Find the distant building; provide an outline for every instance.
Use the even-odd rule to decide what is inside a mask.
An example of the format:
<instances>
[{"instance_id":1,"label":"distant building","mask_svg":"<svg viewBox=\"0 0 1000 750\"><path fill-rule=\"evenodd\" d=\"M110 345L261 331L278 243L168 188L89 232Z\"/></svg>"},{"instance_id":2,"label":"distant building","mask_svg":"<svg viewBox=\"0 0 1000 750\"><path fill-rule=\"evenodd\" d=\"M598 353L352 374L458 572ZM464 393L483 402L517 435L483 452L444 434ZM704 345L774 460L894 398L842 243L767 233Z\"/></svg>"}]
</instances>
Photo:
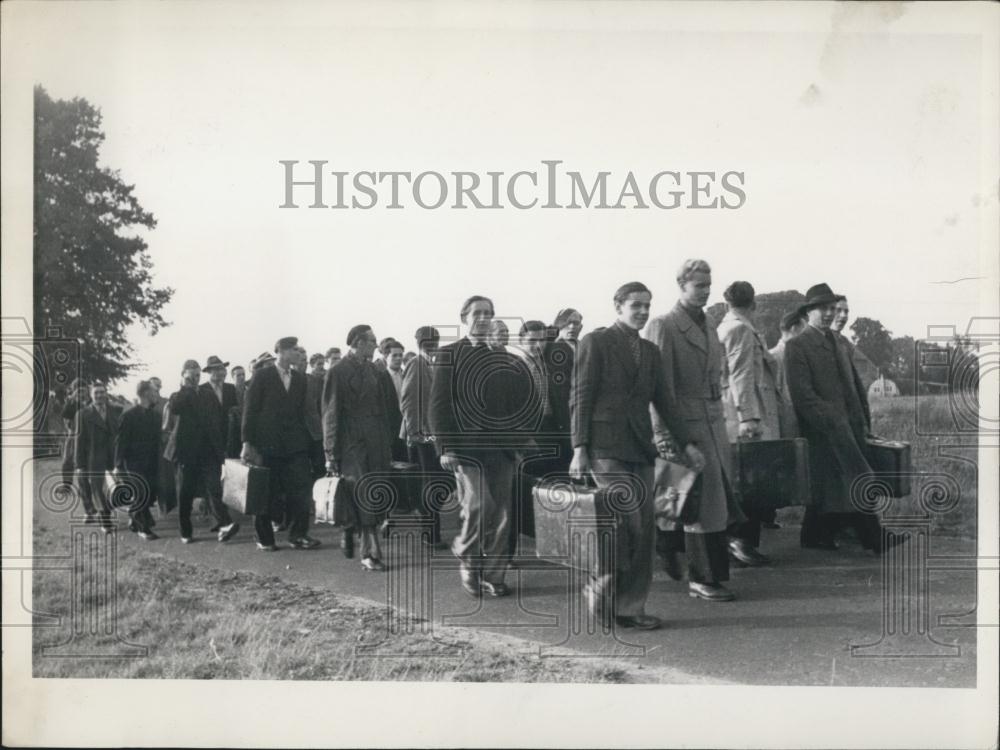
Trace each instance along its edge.
<instances>
[{"instance_id":1,"label":"distant building","mask_svg":"<svg viewBox=\"0 0 1000 750\"><path fill-rule=\"evenodd\" d=\"M881 373L876 380L868 387L868 398L896 397L900 395L900 391L897 385L891 380L886 379Z\"/></svg>"}]
</instances>

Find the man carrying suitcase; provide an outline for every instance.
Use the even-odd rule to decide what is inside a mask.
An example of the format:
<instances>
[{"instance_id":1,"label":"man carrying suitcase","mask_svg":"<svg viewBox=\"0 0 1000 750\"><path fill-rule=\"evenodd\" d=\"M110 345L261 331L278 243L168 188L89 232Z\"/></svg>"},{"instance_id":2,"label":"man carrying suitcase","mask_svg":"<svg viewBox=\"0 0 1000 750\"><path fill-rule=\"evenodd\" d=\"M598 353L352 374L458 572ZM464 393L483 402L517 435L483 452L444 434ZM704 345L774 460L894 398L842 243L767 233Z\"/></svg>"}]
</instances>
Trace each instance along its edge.
<instances>
[{"instance_id":1,"label":"man carrying suitcase","mask_svg":"<svg viewBox=\"0 0 1000 750\"><path fill-rule=\"evenodd\" d=\"M661 619L643 612L652 579L654 533L653 498L655 448L649 409L651 403L698 469L704 459L694 445L688 445L683 421L667 408L667 396L661 359L655 345L639 336L649 317L651 294L645 285L633 281L618 288L613 299L618 318L611 326L588 333L579 344L570 401L574 453L569 472L576 479L592 474L599 488L627 486L627 495L610 504L619 526L613 564L604 558L597 560L585 591L591 611L598 617L613 616L618 626L652 630L661 626Z\"/></svg>"},{"instance_id":2,"label":"man carrying suitcase","mask_svg":"<svg viewBox=\"0 0 1000 750\"><path fill-rule=\"evenodd\" d=\"M308 536L311 503L312 467L309 454L311 438L306 424L307 396L306 375L293 369L292 364L297 356L297 337L283 337L275 345L276 360L273 366L257 370L252 377L246 399L242 428L243 446L241 457L246 463L267 467L270 471L270 499L272 503L279 497L284 497L289 523L289 543L296 549L313 549L321 543ZM277 550L271 514L257 514L254 520L258 549L265 551Z\"/></svg>"}]
</instances>

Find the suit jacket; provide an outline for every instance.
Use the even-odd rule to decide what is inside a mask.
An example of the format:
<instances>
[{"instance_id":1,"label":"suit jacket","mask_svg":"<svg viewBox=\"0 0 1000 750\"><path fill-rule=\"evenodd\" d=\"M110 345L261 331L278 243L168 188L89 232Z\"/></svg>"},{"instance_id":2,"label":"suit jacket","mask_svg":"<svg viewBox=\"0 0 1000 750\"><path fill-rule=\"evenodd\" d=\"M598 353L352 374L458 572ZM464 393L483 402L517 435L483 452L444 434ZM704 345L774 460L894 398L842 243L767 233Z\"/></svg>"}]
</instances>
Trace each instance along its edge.
<instances>
[{"instance_id":1,"label":"suit jacket","mask_svg":"<svg viewBox=\"0 0 1000 750\"><path fill-rule=\"evenodd\" d=\"M173 430L169 437L164 455L167 459L183 465L197 465L203 462L222 463L226 457L225 443L227 427L223 408L208 383L200 386L185 386L171 395L165 414L169 412L169 419L175 419ZM229 392L230 399L235 399L235 393Z\"/></svg>"},{"instance_id":2,"label":"suit jacket","mask_svg":"<svg viewBox=\"0 0 1000 750\"><path fill-rule=\"evenodd\" d=\"M786 343L786 368L788 383L802 436L809 439L814 499L820 512L851 512L857 509L851 501L851 486L857 476L871 471L867 458L866 437L870 429L870 414L865 390L846 348L828 339L822 331L809 324L804 332Z\"/></svg>"},{"instance_id":3,"label":"suit jacket","mask_svg":"<svg viewBox=\"0 0 1000 750\"><path fill-rule=\"evenodd\" d=\"M683 425L669 408L662 364L654 345L640 338L640 362L636 364L626 333L615 325L589 333L581 341L576 355L570 402L573 448L586 447L591 458L610 458L633 463L653 463L656 456L650 414L650 405L683 435Z\"/></svg>"},{"instance_id":4,"label":"suit jacket","mask_svg":"<svg viewBox=\"0 0 1000 750\"><path fill-rule=\"evenodd\" d=\"M250 383L243 417L242 438L265 457L283 458L309 450L310 438L307 426L307 390L306 375L295 370L291 371L290 388L286 390L276 366L264 368L255 373Z\"/></svg>"},{"instance_id":5,"label":"suit jacket","mask_svg":"<svg viewBox=\"0 0 1000 750\"><path fill-rule=\"evenodd\" d=\"M723 350L712 319L706 319L703 331L679 301L669 313L651 319L643 334L658 347L664 373L667 407L666 412L674 417L673 421L663 420L663 412L652 414L654 430L658 436L670 434L681 447L689 442L694 444L705 457L705 467L702 472L702 489L698 504L698 517L695 523L685 525L685 531L693 533L714 533L723 531L731 524L741 522L746 519L739 507L732 481L734 462L727 432L721 395L721 373Z\"/></svg>"},{"instance_id":6,"label":"suit jacket","mask_svg":"<svg viewBox=\"0 0 1000 750\"><path fill-rule=\"evenodd\" d=\"M138 405L128 410L122 415L114 446L115 459L114 464L116 468L140 474L148 478L155 478L158 472L161 436L161 417L156 410Z\"/></svg>"},{"instance_id":7,"label":"suit jacket","mask_svg":"<svg viewBox=\"0 0 1000 750\"><path fill-rule=\"evenodd\" d=\"M544 351L544 359L548 376L548 394L554 428L559 432L569 434L571 429L570 398L575 358L575 348L567 342L558 339L547 344Z\"/></svg>"},{"instance_id":8,"label":"suit jacket","mask_svg":"<svg viewBox=\"0 0 1000 750\"><path fill-rule=\"evenodd\" d=\"M198 389L200 398L205 410L207 419L213 431L217 432L222 438L224 447L227 443L229 431L229 421L231 416L238 408L238 400L235 385L228 383L222 383L222 401L220 402L209 382L200 385Z\"/></svg>"},{"instance_id":9,"label":"suit jacket","mask_svg":"<svg viewBox=\"0 0 1000 750\"><path fill-rule=\"evenodd\" d=\"M404 370L402 388L400 396L403 427L406 435L412 437L419 435L426 437L432 435L430 416L431 388L434 374L433 365L422 353L410 361Z\"/></svg>"},{"instance_id":10,"label":"suit jacket","mask_svg":"<svg viewBox=\"0 0 1000 750\"><path fill-rule=\"evenodd\" d=\"M320 442L323 438L322 415L322 397L326 372L321 377L310 373L306 377L307 391L306 400L306 426L311 440Z\"/></svg>"},{"instance_id":11,"label":"suit jacket","mask_svg":"<svg viewBox=\"0 0 1000 750\"><path fill-rule=\"evenodd\" d=\"M430 426L440 455L449 454L471 457L501 450L511 456L520 450L532 449L536 446L533 437L541 425L542 404L534 390L531 373L523 359L503 348L493 348L485 344L477 345L464 336L458 341L440 348L435 359L430 401Z\"/></svg>"},{"instance_id":12,"label":"suit jacket","mask_svg":"<svg viewBox=\"0 0 1000 750\"><path fill-rule=\"evenodd\" d=\"M83 408L78 412L74 456L76 469L92 472L105 472L114 468L114 441L119 428L122 413L121 409L109 403L106 407L106 419L101 418L96 407L92 404Z\"/></svg>"},{"instance_id":13,"label":"suit jacket","mask_svg":"<svg viewBox=\"0 0 1000 750\"><path fill-rule=\"evenodd\" d=\"M782 438L793 438L801 436L787 380L787 371L785 363L785 341L781 340L770 351L776 367L776 385L780 398L780 412L781 422L780 429Z\"/></svg>"},{"instance_id":14,"label":"suit jacket","mask_svg":"<svg viewBox=\"0 0 1000 750\"><path fill-rule=\"evenodd\" d=\"M737 442L739 423L758 419L762 439L773 440L781 437L780 398L777 382L777 367L761 336L751 321L739 312L729 309L716 330L724 351L721 363L721 381L729 440Z\"/></svg>"}]
</instances>

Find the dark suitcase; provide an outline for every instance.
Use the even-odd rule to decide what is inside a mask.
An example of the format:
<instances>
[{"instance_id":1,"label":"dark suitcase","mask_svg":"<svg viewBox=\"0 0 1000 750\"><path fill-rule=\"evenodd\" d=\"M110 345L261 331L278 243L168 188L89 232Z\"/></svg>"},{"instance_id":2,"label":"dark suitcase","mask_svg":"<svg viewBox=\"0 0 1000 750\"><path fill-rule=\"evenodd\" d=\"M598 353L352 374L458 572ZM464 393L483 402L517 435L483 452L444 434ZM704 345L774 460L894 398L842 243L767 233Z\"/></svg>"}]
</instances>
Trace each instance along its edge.
<instances>
[{"instance_id":1,"label":"dark suitcase","mask_svg":"<svg viewBox=\"0 0 1000 750\"><path fill-rule=\"evenodd\" d=\"M911 445L906 442L888 440L874 437L867 440L867 444L870 464L873 470L880 475L879 479L889 487L891 496L898 498L905 497L911 493L911 474L912 470L911 453Z\"/></svg>"},{"instance_id":2,"label":"dark suitcase","mask_svg":"<svg viewBox=\"0 0 1000 750\"><path fill-rule=\"evenodd\" d=\"M743 441L735 444L739 464L738 487L746 507L760 510L773 509L795 505L810 505L812 501L810 487L808 440L801 438L790 439Z\"/></svg>"},{"instance_id":3,"label":"dark suitcase","mask_svg":"<svg viewBox=\"0 0 1000 750\"><path fill-rule=\"evenodd\" d=\"M244 515L262 515L269 513L270 475L269 470L265 467L247 465L238 459L226 459L223 466L222 483L222 502L228 507Z\"/></svg>"},{"instance_id":4,"label":"dark suitcase","mask_svg":"<svg viewBox=\"0 0 1000 750\"><path fill-rule=\"evenodd\" d=\"M348 480L339 476L322 477L314 483L312 492L316 523L327 523L337 526L349 527L354 525L353 505Z\"/></svg>"},{"instance_id":5,"label":"dark suitcase","mask_svg":"<svg viewBox=\"0 0 1000 750\"><path fill-rule=\"evenodd\" d=\"M582 570L591 570L601 547L608 548L614 539L615 520L608 507L605 492L594 487L574 482L567 477L546 479L536 484L532 490L536 556L549 561Z\"/></svg>"}]
</instances>

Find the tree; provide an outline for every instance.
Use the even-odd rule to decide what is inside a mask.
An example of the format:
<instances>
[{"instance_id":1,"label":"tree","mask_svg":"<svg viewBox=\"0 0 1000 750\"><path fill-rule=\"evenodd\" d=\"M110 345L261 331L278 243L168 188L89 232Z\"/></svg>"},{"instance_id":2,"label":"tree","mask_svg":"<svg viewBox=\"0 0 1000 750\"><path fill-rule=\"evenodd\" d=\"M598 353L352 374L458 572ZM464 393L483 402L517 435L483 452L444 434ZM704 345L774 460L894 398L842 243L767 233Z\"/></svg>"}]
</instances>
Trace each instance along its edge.
<instances>
[{"instance_id":1,"label":"tree","mask_svg":"<svg viewBox=\"0 0 1000 750\"><path fill-rule=\"evenodd\" d=\"M53 100L40 85L34 89L34 336L42 337L53 327L60 328L63 336L79 341L82 372L87 378L111 381L124 377L136 365L128 361L133 350L126 338L126 328L135 322L144 325L152 335L167 324L160 312L172 297L173 289L153 287L147 242L134 231L156 227L154 216L142 208L133 192L134 186L123 182L118 172L98 165L99 150L104 138L99 110L84 99Z\"/></svg>"},{"instance_id":2,"label":"tree","mask_svg":"<svg viewBox=\"0 0 1000 750\"><path fill-rule=\"evenodd\" d=\"M910 395L914 392L915 382L916 344L915 340L909 336L896 337L891 340L891 360L887 367L886 375L896 383L903 395Z\"/></svg>"},{"instance_id":3,"label":"tree","mask_svg":"<svg viewBox=\"0 0 1000 750\"><path fill-rule=\"evenodd\" d=\"M859 316L850 327L854 334L856 346L863 351L877 368L884 371L889 367L893 359L892 337L890 332L877 320Z\"/></svg>"}]
</instances>

